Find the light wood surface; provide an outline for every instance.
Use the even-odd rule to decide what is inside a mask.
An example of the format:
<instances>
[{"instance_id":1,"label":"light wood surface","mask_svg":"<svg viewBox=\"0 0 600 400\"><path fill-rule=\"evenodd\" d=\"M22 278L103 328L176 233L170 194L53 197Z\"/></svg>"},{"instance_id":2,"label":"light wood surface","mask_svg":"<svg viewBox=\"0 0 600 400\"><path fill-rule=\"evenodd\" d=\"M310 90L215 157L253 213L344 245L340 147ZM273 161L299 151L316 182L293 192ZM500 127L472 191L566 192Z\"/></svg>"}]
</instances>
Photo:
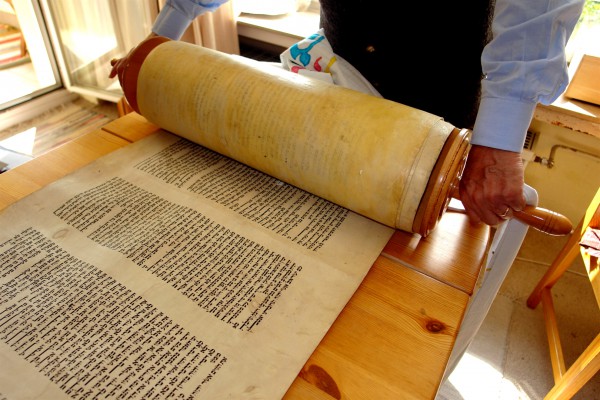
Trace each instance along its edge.
<instances>
[{"instance_id":1,"label":"light wood surface","mask_svg":"<svg viewBox=\"0 0 600 400\"><path fill-rule=\"evenodd\" d=\"M473 292L485 256L490 234L487 226L473 227L464 213L449 211L443 215L434 231L424 238L401 231L396 232L360 286L288 390L285 399L434 399L438 389L467 305ZM31 193L101 156L156 132L159 128L135 113L130 113L97 131L62 146L43 156L0 175L0 209Z\"/></svg>"},{"instance_id":2,"label":"light wood surface","mask_svg":"<svg viewBox=\"0 0 600 400\"><path fill-rule=\"evenodd\" d=\"M445 369L445 365L453 344L469 296L459 290L409 268L404 267L384 257L379 257L368 275L306 364L285 398L290 399L304 399L304 393L297 381L304 380L320 388L332 398L341 399L430 399L434 397Z\"/></svg>"},{"instance_id":3,"label":"light wood surface","mask_svg":"<svg viewBox=\"0 0 600 400\"><path fill-rule=\"evenodd\" d=\"M569 69L573 68L575 71L572 77L565 93L566 97L588 102L593 104L600 105L600 84L598 81L598 71L600 68L600 57L584 54L578 62L577 66L570 66Z\"/></svg>"},{"instance_id":4,"label":"light wood surface","mask_svg":"<svg viewBox=\"0 0 600 400\"><path fill-rule=\"evenodd\" d=\"M476 282L480 272L480 265L474 260L484 260L487 248L481 245L482 241L487 242L490 236L490 228L485 225L473 226L461 212L446 211L441 222L435 229L435 234L420 239L414 235L407 235L402 232L396 231L382 252L383 255L406 266L460 290L470 296L474 293ZM450 243L461 243L455 246L449 246Z\"/></svg>"},{"instance_id":5,"label":"light wood surface","mask_svg":"<svg viewBox=\"0 0 600 400\"><path fill-rule=\"evenodd\" d=\"M582 219L545 274L530 295L526 304L531 308L536 308L541 302L543 310L551 362L555 385L544 399L569 399L581 389L600 369L600 332L573 364L567 367L564 360L562 348L551 290L554 285L563 275L579 254L582 256L595 294L596 300L600 306L600 292L599 281L597 277L598 267L598 258L589 256L579 244L588 227L593 228L600 228L600 187Z\"/></svg>"}]
</instances>

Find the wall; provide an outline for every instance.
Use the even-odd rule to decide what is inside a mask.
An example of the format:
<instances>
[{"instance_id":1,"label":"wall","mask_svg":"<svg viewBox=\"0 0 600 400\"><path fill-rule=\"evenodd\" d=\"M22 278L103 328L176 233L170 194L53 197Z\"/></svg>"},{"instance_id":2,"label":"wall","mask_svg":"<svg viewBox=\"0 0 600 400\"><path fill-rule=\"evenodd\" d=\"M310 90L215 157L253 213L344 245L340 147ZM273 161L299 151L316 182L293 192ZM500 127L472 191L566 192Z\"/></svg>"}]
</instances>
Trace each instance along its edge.
<instances>
[{"instance_id":1,"label":"wall","mask_svg":"<svg viewBox=\"0 0 600 400\"><path fill-rule=\"evenodd\" d=\"M595 158L591 156L566 149L559 148L554 155L554 166L550 168L537 162L528 162L525 171L525 182L538 191L539 201L539 206L565 215L576 225L583 216L588 205L600 185L600 158ZM552 125L548 123L534 120L531 125L530 130L538 134L532 150L538 157L549 158L552 146L558 144L582 150L586 152L596 154L600 157L600 138L591 135Z\"/></svg>"}]
</instances>

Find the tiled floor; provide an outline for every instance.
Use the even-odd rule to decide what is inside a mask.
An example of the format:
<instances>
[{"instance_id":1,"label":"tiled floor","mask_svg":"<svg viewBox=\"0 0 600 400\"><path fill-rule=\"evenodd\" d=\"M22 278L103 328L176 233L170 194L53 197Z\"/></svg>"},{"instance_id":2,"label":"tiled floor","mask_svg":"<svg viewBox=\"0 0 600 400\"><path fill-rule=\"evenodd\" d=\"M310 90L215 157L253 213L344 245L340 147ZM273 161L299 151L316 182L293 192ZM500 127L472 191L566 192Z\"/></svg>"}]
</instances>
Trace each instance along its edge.
<instances>
[{"instance_id":1,"label":"tiled floor","mask_svg":"<svg viewBox=\"0 0 600 400\"><path fill-rule=\"evenodd\" d=\"M475 340L445 385L441 388L438 400L478 399L531 400L542 399L554 384L541 306L534 310L527 307L526 300L568 237L550 236L529 228L527 236L514 263ZM600 331L600 313L582 262L578 258L571 268L555 286L552 291L567 368L571 364ZM573 399L583 400L600 399L600 375L593 378Z\"/></svg>"}]
</instances>

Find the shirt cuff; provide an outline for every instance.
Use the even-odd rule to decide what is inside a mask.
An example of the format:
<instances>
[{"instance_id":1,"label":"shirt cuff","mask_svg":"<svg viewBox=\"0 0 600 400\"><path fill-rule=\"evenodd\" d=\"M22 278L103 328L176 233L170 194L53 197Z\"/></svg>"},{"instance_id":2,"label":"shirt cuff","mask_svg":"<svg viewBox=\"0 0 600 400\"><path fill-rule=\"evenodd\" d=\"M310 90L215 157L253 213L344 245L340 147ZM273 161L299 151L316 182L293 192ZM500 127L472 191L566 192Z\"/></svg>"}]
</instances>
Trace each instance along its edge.
<instances>
[{"instance_id":1,"label":"shirt cuff","mask_svg":"<svg viewBox=\"0 0 600 400\"><path fill-rule=\"evenodd\" d=\"M173 40L179 40L192 21L188 16L180 12L174 8L166 5L160 12L152 27L152 32L160 36L163 36Z\"/></svg>"},{"instance_id":2,"label":"shirt cuff","mask_svg":"<svg viewBox=\"0 0 600 400\"><path fill-rule=\"evenodd\" d=\"M522 151L527 132L534 114L536 103L511 99L507 99L488 97L490 98L483 98L482 97L473 131L471 144L495 148L509 151L518 152Z\"/></svg>"}]
</instances>

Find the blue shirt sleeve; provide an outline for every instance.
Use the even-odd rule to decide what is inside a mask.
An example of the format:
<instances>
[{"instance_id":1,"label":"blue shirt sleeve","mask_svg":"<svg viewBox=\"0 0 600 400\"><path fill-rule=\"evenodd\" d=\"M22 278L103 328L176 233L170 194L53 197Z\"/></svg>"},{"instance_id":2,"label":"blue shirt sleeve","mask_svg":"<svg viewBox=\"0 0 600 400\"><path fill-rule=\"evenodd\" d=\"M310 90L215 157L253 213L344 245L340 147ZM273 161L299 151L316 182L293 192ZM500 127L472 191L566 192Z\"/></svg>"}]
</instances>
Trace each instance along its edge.
<instances>
[{"instance_id":1,"label":"blue shirt sleeve","mask_svg":"<svg viewBox=\"0 0 600 400\"><path fill-rule=\"evenodd\" d=\"M174 40L179 40L187 28L195 18L202 14L214 11L229 0L168 0L163 7L153 25L152 32L160 36L167 37Z\"/></svg>"},{"instance_id":2,"label":"blue shirt sleeve","mask_svg":"<svg viewBox=\"0 0 600 400\"><path fill-rule=\"evenodd\" d=\"M492 29L493 38L485 48L481 57L483 73L481 102L473 131L472 144L520 152L537 103L550 104L564 91L568 83L567 65L565 51L566 43L581 13L584 0L496 0Z\"/></svg>"}]
</instances>

